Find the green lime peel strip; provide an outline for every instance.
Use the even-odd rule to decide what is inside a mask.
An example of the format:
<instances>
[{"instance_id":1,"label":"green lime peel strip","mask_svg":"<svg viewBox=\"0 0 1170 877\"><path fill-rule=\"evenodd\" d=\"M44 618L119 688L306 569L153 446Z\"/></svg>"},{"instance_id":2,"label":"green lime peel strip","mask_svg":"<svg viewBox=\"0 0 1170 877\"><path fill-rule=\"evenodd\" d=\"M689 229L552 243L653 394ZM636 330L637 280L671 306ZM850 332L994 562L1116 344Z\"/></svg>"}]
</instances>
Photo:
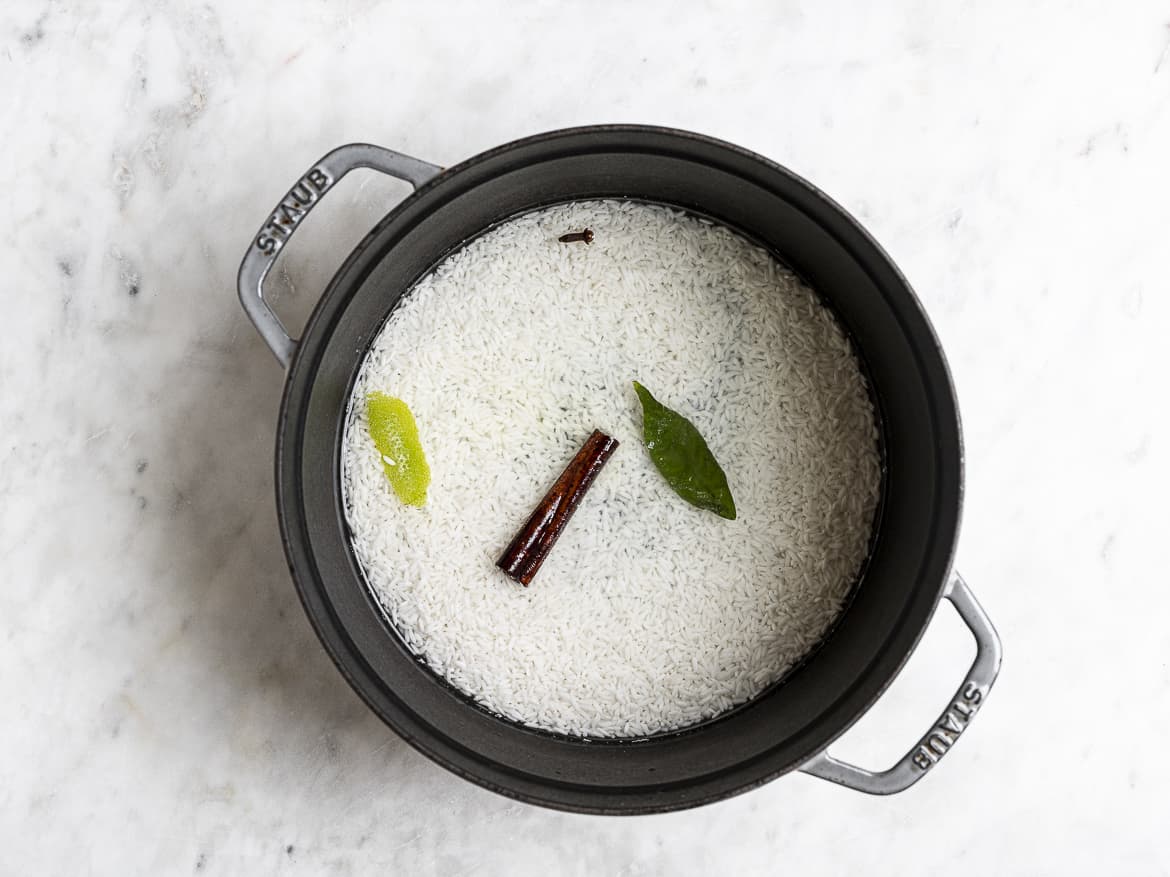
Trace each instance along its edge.
<instances>
[{"instance_id":1,"label":"green lime peel strip","mask_svg":"<svg viewBox=\"0 0 1170 877\"><path fill-rule=\"evenodd\" d=\"M374 391L367 396L366 407L369 433L381 458L384 472L394 492L404 505L420 507L424 505L431 476L429 466L419 439L416 420L405 401Z\"/></svg>"},{"instance_id":2,"label":"green lime peel strip","mask_svg":"<svg viewBox=\"0 0 1170 877\"><path fill-rule=\"evenodd\" d=\"M736 519L736 509L725 474L698 430L688 419L657 401L644 386L635 380L634 387L643 407L643 422L644 444L652 461L669 485L680 497L698 508L710 511L729 520Z\"/></svg>"}]
</instances>

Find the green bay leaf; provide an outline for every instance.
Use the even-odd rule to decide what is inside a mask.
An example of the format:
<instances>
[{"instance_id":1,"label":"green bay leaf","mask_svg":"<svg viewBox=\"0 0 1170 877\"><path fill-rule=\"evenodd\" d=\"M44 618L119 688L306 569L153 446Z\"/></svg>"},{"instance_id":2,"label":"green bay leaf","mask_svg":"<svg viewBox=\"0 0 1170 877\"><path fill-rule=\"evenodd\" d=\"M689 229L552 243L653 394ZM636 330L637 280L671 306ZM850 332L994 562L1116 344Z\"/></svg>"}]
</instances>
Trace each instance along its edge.
<instances>
[{"instance_id":1,"label":"green bay leaf","mask_svg":"<svg viewBox=\"0 0 1170 877\"><path fill-rule=\"evenodd\" d=\"M725 474L696 427L687 418L657 401L643 385L634 380L634 387L641 402L643 411L643 439L651 460L673 490L688 503L732 520L736 519L736 509Z\"/></svg>"}]
</instances>

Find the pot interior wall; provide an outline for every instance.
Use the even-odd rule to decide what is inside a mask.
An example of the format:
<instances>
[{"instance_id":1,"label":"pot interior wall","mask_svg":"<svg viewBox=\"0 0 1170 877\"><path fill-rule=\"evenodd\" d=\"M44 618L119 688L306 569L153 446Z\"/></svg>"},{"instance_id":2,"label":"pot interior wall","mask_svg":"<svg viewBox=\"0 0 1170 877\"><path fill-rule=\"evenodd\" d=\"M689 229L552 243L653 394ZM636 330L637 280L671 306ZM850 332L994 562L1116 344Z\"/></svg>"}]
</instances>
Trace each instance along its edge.
<instances>
[{"instance_id":1,"label":"pot interior wall","mask_svg":"<svg viewBox=\"0 0 1170 877\"><path fill-rule=\"evenodd\" d=\"M956 538L961 492L961 449L954 400L940 350L914 296L886 257L849 217L806 183L756 157L713 141L658 129L595 128L534 138L493 151L439 176L378 225L339 271L306 329L286 386L278 450L278 493L287 550L306 609L335 660L370 706L414 745L458 773L497 791L552 806L597 812L637 812L687 807L743 790L803 763L857 719L889 683L914 646L938 600ZM829 302L855 341L872 381L886 439L886 496L867 571L845 615L814 658L747 706L697 728L637 741L614 743L574 740L524 728L484 712L421 665L391 632L367 591L348 544L338 481L341 434L350 386L365 351L395 303L418 278L463 242L516 213L563 201L606 197L631 198L675 205L741 228L801 274Z\"/></svg>"}]
</instances>

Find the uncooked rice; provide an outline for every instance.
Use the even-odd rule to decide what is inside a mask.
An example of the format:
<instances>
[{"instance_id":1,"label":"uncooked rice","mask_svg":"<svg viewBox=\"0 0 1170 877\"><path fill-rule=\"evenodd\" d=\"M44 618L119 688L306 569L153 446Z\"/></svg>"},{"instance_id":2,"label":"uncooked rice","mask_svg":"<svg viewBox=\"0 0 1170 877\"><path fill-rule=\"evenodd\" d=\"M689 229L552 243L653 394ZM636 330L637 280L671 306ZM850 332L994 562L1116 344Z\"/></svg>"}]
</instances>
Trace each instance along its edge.
<instances>
[{"instance_id":1,"label":"uncooked rice","mask_svg":"<svg viewBox=\"0 0 1170 877\"><path fill-rule=\"evenodd\" d=\"M739 705L777 680L815 646L835 620L866 555L881 480L876 427L863 376L846 337L812 291L763 250L723 227L665 207L597 200L556 206L512 219L462 247L419 282L393 313L371 347L354 388L355 401L376 390L404 399L414 412L433 476L425 508L404 507L393 495L366 429L364 404L351 404L344 440L343 483L353 546L373 594L408 647L444 678L494 713L549 731L596 737L635 737L681 728ZM726 471L739 513L733 522L690 506L672 492L641 446L641 410L630 382L636 379L696 424ZM621 441L531 586L524 589L493 565L502 549L594 427ZM593 244L557 242L558 235L588 227L596 233Z\"/></svg>"}]
</instances>

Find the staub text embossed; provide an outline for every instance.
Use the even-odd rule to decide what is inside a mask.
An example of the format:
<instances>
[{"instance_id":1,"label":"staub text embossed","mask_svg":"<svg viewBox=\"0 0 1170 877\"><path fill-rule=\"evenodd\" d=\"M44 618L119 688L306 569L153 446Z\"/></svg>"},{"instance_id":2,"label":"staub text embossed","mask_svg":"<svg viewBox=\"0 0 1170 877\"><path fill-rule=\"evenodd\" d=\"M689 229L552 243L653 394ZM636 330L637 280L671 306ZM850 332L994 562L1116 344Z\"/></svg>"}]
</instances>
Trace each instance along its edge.
<instances>
[{"instance_id":1,"label":"staub text embossed","mask_svg":"<svg viewBox=\"0 0 1170 877\"><path fill-rule=\"evenodd\" d=\"M984 689L974 681L968 680L961 689L959 698L954 701L935 724L927 735L922 738L911 760L917 769L925 771L934 765L949 749L957 740L975 714L984 695Z\"/></svg>"},{"instance_id":2,"label":"staub text embossed","mask_svg":"<svg viewBox=\"0 0 1170 877\"><path fill-rule=\"evenodd\" d=\"M267 255L274 255L292 233L311 207L328 189L334 182L325 171L318 167L305 174L280 202L256 238L254 244L260 251Z\"/></svg>"}]
</instances>

